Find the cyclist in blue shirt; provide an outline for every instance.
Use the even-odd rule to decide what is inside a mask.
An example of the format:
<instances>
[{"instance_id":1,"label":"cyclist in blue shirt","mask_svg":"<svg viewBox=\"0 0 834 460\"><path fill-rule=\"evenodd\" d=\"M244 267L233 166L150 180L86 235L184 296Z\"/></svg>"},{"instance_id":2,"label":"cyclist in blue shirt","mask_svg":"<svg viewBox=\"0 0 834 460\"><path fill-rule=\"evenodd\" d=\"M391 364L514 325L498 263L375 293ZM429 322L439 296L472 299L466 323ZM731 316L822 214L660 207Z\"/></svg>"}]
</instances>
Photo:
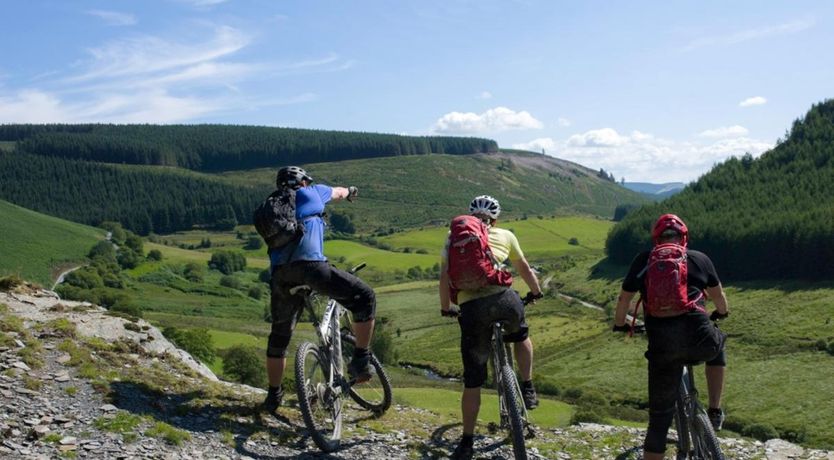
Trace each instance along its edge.
<instances>
[{"instance_id":1,"label":"cyclist in blue shirt","mask_svg":"<svg viewBox=\"0 0 834 460\"><path fill-rule=\"evenodd\" d=\"M268 341L266 362L269 384L269 389L264 405L265 409L271 412L279 407L283 396L282 381L286 360L287 348L299 314L304 306L303 298L289 293L290 288L300 285L308 285L316 292L336 300L353 313L353 330L356 340L354 355L348 367L348 374L359 383L370 380L369 346L373 331L375 310L375 293L369 286L356 276L334 267L329 264L323 250L325 223L323 219L326 204L331 201L345 199L352 200L357 194L356 187L332 187L321 184L312 185L313 179L299 166L282 167L277 174L277 186L296 188L296 217L298 222L304 225L304 233L301 239L282 248L270 250L271 272L271 306L272 326Z\"/></svg>"}]
</instances>

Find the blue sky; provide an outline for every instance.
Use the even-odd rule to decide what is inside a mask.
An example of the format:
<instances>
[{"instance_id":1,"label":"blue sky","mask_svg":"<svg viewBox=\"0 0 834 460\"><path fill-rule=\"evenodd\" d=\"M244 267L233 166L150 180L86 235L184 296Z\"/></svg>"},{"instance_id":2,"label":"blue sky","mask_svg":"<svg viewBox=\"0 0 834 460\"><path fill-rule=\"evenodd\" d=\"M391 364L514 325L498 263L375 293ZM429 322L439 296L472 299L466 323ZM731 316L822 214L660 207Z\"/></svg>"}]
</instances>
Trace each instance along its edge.
<instances>
[{"instance_id":1,"label":"blue sky","mask_svg":"<svg viewBox=\"0 0 834 460\"><path fill-rule=\"evenodd\" d=\"M3 39L0 44L0 122L225 123L416 134L468 135L495 138L502 147L527 148L611 172L630 181L691 181L728 156L766 151L811 104L834 96L834 3L826 1L569 2L525 0L316 1L260 0L32 1L4 1Z\"/></svg>"}]
</instances>

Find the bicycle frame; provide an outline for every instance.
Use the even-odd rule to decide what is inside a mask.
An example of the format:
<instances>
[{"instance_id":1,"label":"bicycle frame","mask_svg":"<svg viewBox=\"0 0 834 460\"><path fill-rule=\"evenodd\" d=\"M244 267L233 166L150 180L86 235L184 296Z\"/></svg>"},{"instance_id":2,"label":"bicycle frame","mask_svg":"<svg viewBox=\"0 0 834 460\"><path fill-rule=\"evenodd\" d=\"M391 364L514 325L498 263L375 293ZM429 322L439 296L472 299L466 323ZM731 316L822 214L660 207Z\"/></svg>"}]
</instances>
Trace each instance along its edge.
<instances>
[{"instance_id":1,"label":"bicycle frame","mask_svg":"<svg viewBox=\"0 0 834 460\"><path fill-rule=\"evenodd\" d=\"M343 307L335 300L330 298L320 321L317 316L309 294L305 302L305 307L313 319L313 325L321 345L319 350L330 364L330 368L328 372L328 383L331 388L338 388L340 392L347 392L350 382L343 378L342 348L340 328L340 320L344 313Z\"/></svg>"}]
</instances>

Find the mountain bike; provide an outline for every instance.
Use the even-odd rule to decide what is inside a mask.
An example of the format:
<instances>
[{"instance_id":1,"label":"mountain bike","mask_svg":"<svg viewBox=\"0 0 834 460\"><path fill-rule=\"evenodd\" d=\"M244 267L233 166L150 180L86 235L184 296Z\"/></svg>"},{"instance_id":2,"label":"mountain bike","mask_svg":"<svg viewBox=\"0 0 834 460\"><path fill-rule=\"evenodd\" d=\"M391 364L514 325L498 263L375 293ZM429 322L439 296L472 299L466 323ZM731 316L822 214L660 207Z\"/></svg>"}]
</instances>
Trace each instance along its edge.
<instances>
[{"instance_id":1,"label":"mountain bike","mask_svg":"<svg viewBox=\"0 0 834 460\"><path fill-rule=\"evenodd\" d=\"M527 456L525 444L525 438L531 438L535 435L528 418L528 412L523 401L521 390L513 365L513 355L510 349L510 344L503 341L504 332L503 323L499 321L493 324L491 359L495 384L499 400L500 428L509 429L511 434L514 455L516 460L526 460ZM532 299L522 298L525 307Z\"/></svg>"},{"instance_id":2,"label":"mountain bike","mask_svg":"<svg viewBox=\"0 0 834 460\"><path fill-rule=\"evenodd\" d=\"M344 363L351 355L356 342L351 332L349 316L343 306L333 299L329 299L320 320L314 308L315 294L309 285L294 286L288 291L293 295L304 295L304 308L313 319L314 328L318 337L318 344L304 342L299 345L295 360L296 391L303 420L315 444L324 452L332 452L338 449L341 443L344 398L346 394L361 407L378 415L383 413L390 407L392 400L391 383L381 363L372 353L369 362L375 374L368 382L358 383L344 373ZM352 275L365 267L364 262L349 271ZM344 320L345 326L339 327Z\"/></svg>"},{"instance_id":3,"label":"mountain bike","mask_svg":"<svg viewBox=\"0 0 834 460\"><path fill-rule=\"evenodd\" d=\"M504 329L503 321L498 321L492 324L491 353L491 360L494 379L499 401L500 428L510 430L513 447L514 456L516 460L526 460L527 456L525 444L525 438L533 438L535 434L528 418L528 412L524 404L520 386L514 370L512 354L509 344L503 341ZM536 299L526 297L522 299L525 306ZM444 314L448 316L459 316L459 310Z\"/></svg>"},{"instance_id":4,"label":"mountain bike","mask_svg":"<svg viewBox=\"0 0 834 460\"><path fill-rule=\"evenodd\" d=\"M676 404L675 423L678 435L677 446L678 450L676 459L681 460L687 459L698 460L723 460L724 458L711 422L706 411L699 401L692 370L693 363L688 363L684 366L678 398Z\"/></svg>"}]
</instances>

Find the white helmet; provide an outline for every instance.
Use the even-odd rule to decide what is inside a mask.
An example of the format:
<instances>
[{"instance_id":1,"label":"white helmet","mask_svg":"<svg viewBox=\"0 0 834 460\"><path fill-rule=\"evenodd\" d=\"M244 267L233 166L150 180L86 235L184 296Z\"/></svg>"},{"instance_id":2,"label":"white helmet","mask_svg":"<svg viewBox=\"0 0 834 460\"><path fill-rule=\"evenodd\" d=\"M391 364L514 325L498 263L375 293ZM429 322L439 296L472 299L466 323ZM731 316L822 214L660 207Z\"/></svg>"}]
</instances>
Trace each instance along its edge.
<instances>
[{"instance_id":1,"label":"white helmet","mask_svg":"<svg viewBox=\"0 0 834 460\"><path fill-rule=\"evenodd\" d=\"M470 204L469 210L471 215L484 215L494 220L497 219L501 211L500 205L497 199L487 195L482 195L474 198Z\"/></svg>"}]
</instances>

